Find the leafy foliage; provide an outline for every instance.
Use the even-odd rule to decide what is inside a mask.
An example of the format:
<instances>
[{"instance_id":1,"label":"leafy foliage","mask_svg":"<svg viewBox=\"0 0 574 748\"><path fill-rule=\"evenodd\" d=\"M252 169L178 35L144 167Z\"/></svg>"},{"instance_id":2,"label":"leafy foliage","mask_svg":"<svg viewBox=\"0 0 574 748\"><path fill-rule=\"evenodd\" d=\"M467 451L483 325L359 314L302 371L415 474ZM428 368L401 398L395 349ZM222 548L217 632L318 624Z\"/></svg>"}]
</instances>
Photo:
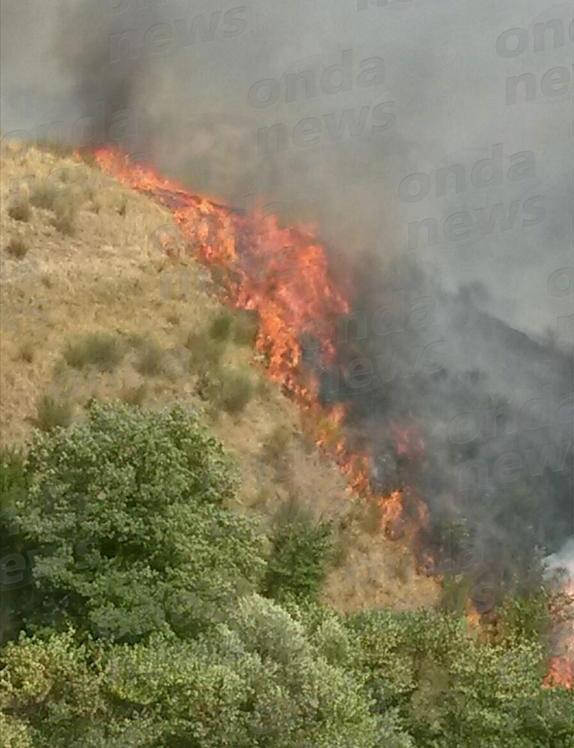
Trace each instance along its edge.
<instances>
[{"instance_id":1,"label":"leafy foliage","mask_svg":"<svg viewBox=\"0 0 574 748\"><path fill-rule=\"evenodd\" d=\"M233 316L227 311L223 311L214 318L209 328L209 334L211 338L221 341L229 339L233 325Z\"/></svg>"},{"instance_id":2,"label":"leafy foliage","mask_svg":"<svg viewBox=\"0 0 574 748\"><path fill-rule=\"evenodd\" d=\"M219 445L201 429L195 420L179 409L158 414L145 413L122 406L91 405L88 423L34 439L26 464L30 485L26 498L15 499L13 523L35 553L34 617L21 610L23 625L35 630L41 624L60 628L66 624L85 625L94 635L117 641L138 641L154 631L175 631L184 636L202 627L243 588L252 589L261 571L261 538L251 521L231 514L223 505L235 495L235 483L230 466Z\"/></svg>"},{"instance_id":3,"label":"leafy foliage","mask_svg":"<svg viewBox=\"0 0 574 748\"><path fill-rule=\"evenodd\" d=\"M265 592L277 600L281 600L292 596L298 599L315 599L327 572L327 563L332 550L331 525L327 522L315 521L309 512L292 501L281 508L276 519L272 540L272 552L268 563L264 586Z\"/></svg>"},{"instance_id":4,"label":"leafy foliage","mask_svg":"<svg viewBox=\"0 0 574 748\"><path fill-rule=\"evenodd\" d=\"M574 734L574 693L549 693L540 687L546 665L542 645L527 639L518 639L498 645L482 642L466 634L464 620L450 615L429 612L398 614L385 611L374 611L351 617L347 622L358 648L354 667L367 674L369 689L381 714L394 709L418 746L466 746L483 745L532 746L571 745L568 741Z\"/></svg>"},{"instance_id":5,"label":"leafy foliage","mask_svg":"<svg viewBox=\"0 0 574 748\"><path fill-rule=\"evenodd\" d=\"M85 423L36 435L26 455L9 449L0 453L0 533L7 555L2 559L1 600L10 613L0 654L0 743L11 748L107 747L273 748L428 748L489 746L571 748L574 744L574 692L540 687L546 666L544 644L546 599L542 593L507 602L500 612L500 635L495 643L469 634L464 618L454 612L373 610L344 616L316 602L330 552L330 526L290 503L277 518L271 539L271 554L256 522L230 510L237 488L234 469L219 445L194 418L179 408L154 414L126 406L91 404Z\"/></svg>"},{"instance_id":6,"label":"leafy foliage","mask_svg":"<svg viewBox=\"0 0 574 748\"><path fill-rule=\"evenodd\" d=\"M123 358L124 350L115 336L105 333L91 333L72 343L68 344L64 352L64 358L67 364L77 369L81 369L89 365L94 365L101 371L111 371L116 368Z\"/></svg>"},{"instance_id":7,"label":"leafy foliage","mask_svg":"<svg viewBox=\"0 0 574 748\"><path fill-rule=\"evenodd\" d=\"M38 399L36 406L36 415L34 422L36 427L46 432L59 427L64 428L70 425L72 418L73 411L71 403L64 398L58 399L50 395L44 395Z\"/></svg>"}]
</instances>

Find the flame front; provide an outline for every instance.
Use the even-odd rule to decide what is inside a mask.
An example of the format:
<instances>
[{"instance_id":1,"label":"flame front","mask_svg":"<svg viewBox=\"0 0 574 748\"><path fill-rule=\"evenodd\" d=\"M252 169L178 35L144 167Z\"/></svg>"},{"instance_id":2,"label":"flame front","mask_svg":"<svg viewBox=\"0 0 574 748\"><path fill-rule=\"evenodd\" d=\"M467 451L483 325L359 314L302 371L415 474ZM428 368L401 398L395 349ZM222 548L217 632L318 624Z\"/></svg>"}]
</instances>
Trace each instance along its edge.
<instances>
[{"instance_id":1,"label":"flame front","mask_svg":"<svg viewBox=\"0 0 574 748\"><path fill-rule=\"evenodd\" d=\"M334 364L335 352L336 319L350 312L348 297L330 276L325 248L308 228L282 228L275 216L253 214L246 216L206 198L188 192L181 184L158 175L153 168L133 163L117 149L101 148L93 153L100 168L131 188L147 194L170 210L193 254L206 265L221 269L228 302L239 308L256 311L259 319L256 347L266 360L268 376L282 386L283 390L303 408L314 431L316 443L333 457L346 478L351 491L376 504L380 509L382 528L391 536L403 535L405 530L405 504L409 504L413 532L429 518L426 505L408 489L395 490L388 496L375 494L371 489L372 459L370 454L352 450L341 429L345 415L345 405L322 406L319 401L319 382L309 367L303 367L302 339L309 341L315 356L314 371ZM415 430L408 429L398 441L401 450L419 452L423 445Z\"/></svg>"},{"instance_id":2,"label":"flame front","mask_svg":"<svg viewBox=\"0 0 574 748\"><path fill-rule=\"evenodd\" d=\"M319 382L313 372L330 366L335 360L336 319L350 312L349 296L330 277L326 250L309 228L281 228L276 217L253 214L247 216L207 198L188 192L182 185L162 177L151 168L133 163L116 149L102 148L95 151L96 161L102 169L133 189L147 194L171 211L192 253L204 264L220 269L227 302L239 308L257 312L259 320L256 348L267 361L266 372L303 410L308 429L312 431L317 445L334 459L347 481L349 491L370 502L379 512L381 529L391 538L403 537L412 542L429 524L428 508L411 486L403 486L386 495L378 495L372 488L373 459L368 452L352 448L344 432L346 409L344 402L325 407L319 401ZM390 424L390 434L397 456L413 461L422 458L425 450L424 440L416 424ZM552 659L544 684L548 687L560 686L570 688L574 687L574 631L567 636L564 652ZM304 338L314 346L314 367L304 367L302 344ZM466 613L469 626L480 625L480 614L473 607ZM433 558L423 553L423 569L433 570ZM574 597L574 584L569 593Z\"/></svg>"},{"instance_id":3,"label":"flame front","mask_svg":"<svg viewBox=\"0 0 574 748\"><path fill-rule=\"evenodd\" d=\"M569 689L574 689L574 621L572 617L572 611L574 607L574 579L570 578L563 590L558 610L552 610L553 617L558 620L555 635L557 639L555 650L556 654L550 660L548 672L544 681L545 687L561 687Z\"/></svg>"}]
</instances>

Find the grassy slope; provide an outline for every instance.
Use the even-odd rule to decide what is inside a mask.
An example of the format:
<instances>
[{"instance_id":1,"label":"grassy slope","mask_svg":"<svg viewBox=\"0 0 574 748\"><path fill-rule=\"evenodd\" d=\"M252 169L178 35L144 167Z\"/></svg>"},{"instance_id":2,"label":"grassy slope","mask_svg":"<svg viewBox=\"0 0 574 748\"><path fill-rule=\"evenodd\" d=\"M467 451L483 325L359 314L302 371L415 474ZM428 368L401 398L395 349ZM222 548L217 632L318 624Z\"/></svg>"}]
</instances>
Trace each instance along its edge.
<instances>
[{"instance_id":1,"label":"grassy slope","mask_svg":"<svg viewBox=\"0 0 574 748\"><path fill-rule=\"evenodd\" d=\"M2 150L0 274L2 297L0 353L0 435L4 444L23 443L33 430L39 399L47 394L57 402L70 404L73 419L82 418L84 404L91 398L108 399L137 397L151 409L177 403L204 411L214 432L239 462L243 482L242 499L244 511L259 511L269 520L279 505L292 495L321 515L342 520L340 561L325 583L325 600L344 610L380 605L408 608L435 603L438 586L429 579L413 575L411 556L398 545L370 532L364 510L350 498L338 470L308 444L301 430L298 408L266 382L250 347L228 343L220 365L249 372L255 394L240 415L230 415L215 408L200 397L186 342L189 333L204 329L222 309L208 273L192 259L171 261L153 237L172 225L170 214L141 195L131 192L83 162L49 149L8 143ZM113 335L125 355L113 371L99 371L97 367L72 368L62 359L66 346L95 331ZM16 203L38 202L34 193L36 184L44 184L50 208L31 207L27 220L17 220L9 214ZM281 426L288 439L272 459L264 449L272 431ZM159 374L139 373L138 362L147 346L161 367ZM27 252L20 258L7 249L16 237ZM72 215L71 225L54 226L56 219Z\"/></svg>"}]
</instances>

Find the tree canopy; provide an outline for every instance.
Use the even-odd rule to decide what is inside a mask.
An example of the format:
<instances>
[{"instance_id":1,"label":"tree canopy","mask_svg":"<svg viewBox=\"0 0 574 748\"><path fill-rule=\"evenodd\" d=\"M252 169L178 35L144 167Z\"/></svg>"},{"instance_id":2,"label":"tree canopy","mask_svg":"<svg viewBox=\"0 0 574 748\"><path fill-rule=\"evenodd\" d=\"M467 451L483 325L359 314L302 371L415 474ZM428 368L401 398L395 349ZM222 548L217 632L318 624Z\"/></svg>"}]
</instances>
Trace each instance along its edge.
<instances>
[{"instance_id":1,"label":"tree canopy","mask_svg":"<svg viewBox=\"0 0 574 748\"><path fill-rule=\"evenodd\" d=\"M179 408L150 413L129 406L92 404L83 423L36 436L25 454L2 453L0 531L4 549L0 582L4 607L0 656L0 743L11 748L54 746L127 746L329 748L402 748L446 746L574 747L574 693L541 687L547 654L535 627L524 626L525 615L509 608L506 634L495 643L470 634L462 617L437 610L406 613L375 610L344 616L321 604L318 593L327 558L329 526L302 515L268 532L258 520L234 509L238 486L235 468L217 441L203 427L196 416Z\"/></svg>"}]
</instances>

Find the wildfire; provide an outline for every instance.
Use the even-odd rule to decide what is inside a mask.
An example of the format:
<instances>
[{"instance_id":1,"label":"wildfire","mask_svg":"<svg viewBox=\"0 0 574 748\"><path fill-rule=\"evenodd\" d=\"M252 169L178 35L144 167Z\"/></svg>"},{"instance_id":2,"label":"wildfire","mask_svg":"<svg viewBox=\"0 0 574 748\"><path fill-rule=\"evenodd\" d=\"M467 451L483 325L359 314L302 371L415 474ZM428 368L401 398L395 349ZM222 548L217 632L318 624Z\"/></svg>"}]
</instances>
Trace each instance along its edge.
<instances>
[{"instance_id":1,"label":"wildfire","mask_svg":"<svg viewBox=\"0 0 574 748\"><path fill-rule=\"evenodd\" d=\"M552 657L550 663L549 671L544 680L544 686L549 688L554 687L561 687L569 689L574 688L574 660L563 657Z\"/></svg>"},{"instance_id":2,"label":"wildfire","mask_svg":"<svg viewBox=\"0 0 574 748\"><path fill-rule=\"evenodd\" d=\"M425 444L421 432L415 424L405 425L391 424L391 434L394 442L397 455L404 456L414 459L423 456L425 449Z\"/></svg>"},{"instance_id":3,"label":"wildfire","mask_svg":"<svg viewBox=\"0 0 574 748\"><path fill-rule=\"evenodd\" d=\"M320 404L318 377L312 373L333 364L335 356L336 319L350 311L348 297L330 276L326 250L310 229L281 227L276 217L253 214L246 216L207 198L190 193L180 183L160 177L152 168L133 163L116 149L102 148L95 151L95 159L102 169L133 189L145 193L170 210L181 230L190 252L207 266L219 268L228 303L240 308L257 312L259 320L256 348L266 361L266 371L303 409L318 446L335 460L346 480L350 491L360 496L377 509L381 528L390 538L404 537L412 541L429 526L428 507L409 486L403 486L386 495L378 495L372 488L372 458L368 451L355 448L344 434L347 407L342 402L327 407ZM418 461L424 454L426 446L416 424L391 424L390 433L396 456ZM562 652L552 659L544 686L574 687L574 633L571 629ZM467 612L467 621L472 628L480 625L481 615L472 606ZM313 367L304 366L303 339L313 354ZM432 556L422 553L422 567L430 571L434 565ZM569 592L574 599L574 582Z\"/></svg>"},{"instance_id":4,"label":"wildfire","mask_svg":"<svg viewBox=\"0 0 574 748\"><path fill-rule=\"evenodd\" d=\"M553 615L557 620L555 636L557 640L555 650L557 654L550 659L549 670L544 681L545 687L561 687L569 689L574 689L574 621L572 617L572 609L574 605L574 578L571 578L566 585L561 596L558 608L551 611Z\"/></svg>"},{"instance_id":5,"label":"wildfire","mask_svg":"<svg viewBox=\"0 0 574 748\"><path fill-rule=\"evenodd\" d=\"M478 628L481 624L481 615L473 603L469 602L467 606L466 616L466 620L470 628Z\"/></svg>"},{"instance_id":6,"label":"wildfire","mask_svg":"<svg viewBox=\"0 0 574 748\"><path fill-rule=\"evenodd\" d=\"M318 379L303 363L302 339L312 349L315 370L328 367L335 359L336 320L350 311L348 298L330 276L326 250L309 229L281 227L276 217L253 214L245 216L227 207L188 192L181 184L161 177L151 168L131 163L128 157L114 149L102 148L95 151L96 161L102 169L133 189L146 193L171 211L192 253L206 265L220 267L228 302L239 308L256 311L260 319L256 347L267 361L267 374L309 414L308 422L314 422L316 443L335 459L351 490L380 507L381 528L393 538L405 534L406 513L414 531L428 520L428 513L423 501L406 489L395 490L389 496L377 495L371 489L372 460L369 453L351 448L341 429L345 416L345 406L339 403L328 408L320 405ZM402 431L397 427L393 436L398 454L410 456L422 454L424 443L416 428L410 426Z\"/></svg>"}]
</instances>

